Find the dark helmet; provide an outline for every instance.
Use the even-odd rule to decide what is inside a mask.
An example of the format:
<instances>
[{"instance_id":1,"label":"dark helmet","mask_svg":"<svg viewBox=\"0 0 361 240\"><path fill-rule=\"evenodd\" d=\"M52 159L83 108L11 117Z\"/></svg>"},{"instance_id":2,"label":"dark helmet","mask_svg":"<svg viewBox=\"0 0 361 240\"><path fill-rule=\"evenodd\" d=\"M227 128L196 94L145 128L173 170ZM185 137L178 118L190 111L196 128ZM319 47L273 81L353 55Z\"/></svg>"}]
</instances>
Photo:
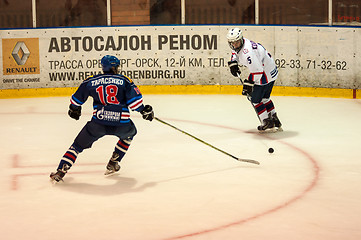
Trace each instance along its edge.
<instances>
[{"instance_id":1,"label":"dark helmet","mask_svg":"<svg viewBox=\"0 0 361 240\"><path fill-rule=\"evenodd\" d=\"M120 65L120 61L117 57L109 55L105 55L101 60L102 69L104 73L112 73L117 74L119 65Z\"/></svg>"}]
</instances>

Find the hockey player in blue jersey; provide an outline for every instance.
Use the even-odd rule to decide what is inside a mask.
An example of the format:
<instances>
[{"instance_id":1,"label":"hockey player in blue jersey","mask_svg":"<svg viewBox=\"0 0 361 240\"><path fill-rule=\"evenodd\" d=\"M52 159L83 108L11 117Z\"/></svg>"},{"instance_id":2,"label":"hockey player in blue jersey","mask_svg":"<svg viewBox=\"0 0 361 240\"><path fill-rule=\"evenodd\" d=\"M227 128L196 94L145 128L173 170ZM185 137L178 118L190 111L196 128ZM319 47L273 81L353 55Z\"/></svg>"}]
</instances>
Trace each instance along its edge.
<instances>
[{"instance_id":1,"label":"hockey player in blue jersey","mask_svg":"<svg viewBox=\"0 0 361 240\"><path fill-rule=\"evenodd\" d=\"M118 70L120 63L119 59L113 56L107 55L101 59L103 74L92 76L83 81L71 98L68 114L71 118L78 120L81 115L82 104L86 102L89 96L93 98L93 116L78 134L73 143L63 156L58 166L57 171L50 174L51 180L57 182L62 181L65 175L75 162L79 153L86 149L91 148L92 144L100 138L106 135L113 135L119 138L117 142L113 153L106 167L105 176L113 173L119 171L120 167L119 163L127 152L133 138L137 132L136 128L130 117L130 110L136 111L142 114L143 119L152 121L154 117L154 112L150 105L143 105L143 100L142 95L137 87L132 80L123 75L119 75Z\"/></svg>"}]
</instances>

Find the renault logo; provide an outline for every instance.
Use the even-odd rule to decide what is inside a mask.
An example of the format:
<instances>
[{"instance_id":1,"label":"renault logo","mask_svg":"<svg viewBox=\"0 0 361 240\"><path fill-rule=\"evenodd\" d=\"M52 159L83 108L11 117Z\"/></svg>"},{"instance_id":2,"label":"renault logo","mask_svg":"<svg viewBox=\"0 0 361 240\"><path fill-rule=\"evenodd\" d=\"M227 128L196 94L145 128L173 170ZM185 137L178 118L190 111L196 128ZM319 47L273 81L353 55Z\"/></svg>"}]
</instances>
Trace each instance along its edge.
<instances>
[{"instance_id":1,"label":"renault logo","mask_svg":"<svg viewBox=\"0 0 361 240\"><path fill-rule=\"evenodd\" d=\"M18 41L12 52L12 55L14 59L18 65L24 65L26 62L30 54L30 52L24 42L20 41L19 43Z\"/></svg>"}]
</instances>

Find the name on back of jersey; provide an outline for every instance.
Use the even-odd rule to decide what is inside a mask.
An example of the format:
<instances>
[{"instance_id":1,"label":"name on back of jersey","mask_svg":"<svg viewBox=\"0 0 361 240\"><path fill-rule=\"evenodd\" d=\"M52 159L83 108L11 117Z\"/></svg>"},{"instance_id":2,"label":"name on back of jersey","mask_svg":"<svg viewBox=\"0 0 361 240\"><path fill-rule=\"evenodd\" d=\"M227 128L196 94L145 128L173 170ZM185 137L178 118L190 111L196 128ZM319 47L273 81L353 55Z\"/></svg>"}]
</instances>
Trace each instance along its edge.
<instances>
[{"instance_id":1,"label":"name on back of jersey","mask_svg":"<svg viewBox=\"0 0 361 240\"><path fill-rule=\"evenodd\" d=\"M92 80L91 82L91 86L95 86L105 84L110 84L123 85L124 81L123 80L118 78L107 77L105 78L101 78Z\"/></svg>"}]
</instances>

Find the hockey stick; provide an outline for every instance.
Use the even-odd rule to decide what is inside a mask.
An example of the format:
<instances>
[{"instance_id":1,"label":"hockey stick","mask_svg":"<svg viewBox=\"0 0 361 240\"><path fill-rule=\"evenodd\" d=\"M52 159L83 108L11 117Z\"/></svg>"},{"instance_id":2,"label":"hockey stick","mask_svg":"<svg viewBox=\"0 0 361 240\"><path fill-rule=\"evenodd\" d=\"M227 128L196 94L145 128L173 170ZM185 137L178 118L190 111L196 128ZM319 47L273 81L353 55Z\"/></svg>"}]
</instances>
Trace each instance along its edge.
<instances>
[{"instance_id":1,"label":"hockey stick","mask_svg":"<svg viewBox=\"0 0 361 240\"><path fill-rule=\"evenodd\" d=\"M243 86L244 86L244 83L239 73L237 73L237 75ZM252 104L251 99L251 95L250 97L249 93L247 93L247 98Z\"/></svg>"},{"instance_id":2,"label":"hockey stick","mask_svg":"<svg viewBox=\"0 0 361 240\"><path fill-rule=\"evenodd\" d=\"M257 116L261 124L262 124L262 122L260 118L256 109L251 100L251 97L249 93L247 93L247 98L251 104L256 113ZM238 72L237 75L243 86L244 86L244 83L242 79L241 78L240 74Z\"/></svg>"},{"instance_id":3,"label":"hockey stick","mask_svg":"<svg viewBox=\"0 0 361 240\"><path fill-rule=\"evenodd\" d=\"M247 94L247 98L251 104L256 113L257 116L262 126L263 123L259 115L258 116L258 112L256 108L253 104L252 102L252 98L250 94L248 92ZM237 73L237 75L243 86L244 86L244 83L239 73ZM276 131L282 131L283 131L283 130L280 126ZM271 131L271 132L275 132L275 131Z\"/></svg>"},{"instance_id":4,"label":"hockey stick","mask_svg":"<svg viewBox=\"0 0 361 240\"><path fill-rule=\"evenodd\" d=\"M238 158L216 147L188 133L166 122L156 117L153 118L160 122L170 127L174 128L174 129L183 133L204 144L224 154L237 160L238 161L251 163L259 165L260 164L259 162L255 160L247 159Z\"/></svg>"}]
</instances>

